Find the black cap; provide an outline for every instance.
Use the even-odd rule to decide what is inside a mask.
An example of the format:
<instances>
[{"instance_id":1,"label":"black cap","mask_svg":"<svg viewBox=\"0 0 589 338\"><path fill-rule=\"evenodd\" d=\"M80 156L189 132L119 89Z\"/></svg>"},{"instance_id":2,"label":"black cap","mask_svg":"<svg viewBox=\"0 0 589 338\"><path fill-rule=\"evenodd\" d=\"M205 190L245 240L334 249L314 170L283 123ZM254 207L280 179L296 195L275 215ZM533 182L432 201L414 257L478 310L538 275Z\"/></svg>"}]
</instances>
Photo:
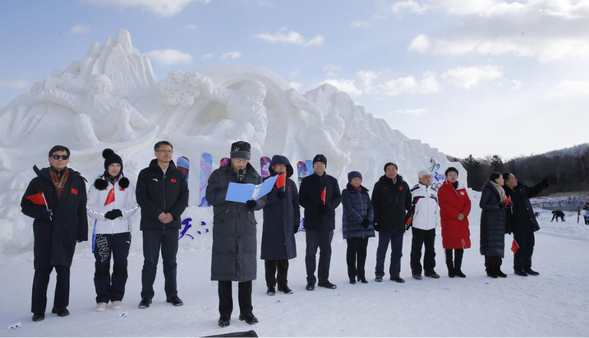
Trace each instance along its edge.
<instances>
[{"instance_id":1,"label":"black cap","mask_svg":"<svg viewBox=\"0 0 589 338\"><path fill-rule=\"evenodd\" d=\"M247 142L243 141L239 141L234 143L231 145L230 158L232 159L237 158L248 159L248 161L251 157L251 145Z\"/></svg>"},{"instance_id":2,"label":"black cap","mask_svg":"<svg viewBox=\"0 0 589 338\"><path fill-rule=\"evenodd\" d=\"M322 154L318 154L314 157L313 162L313 166L315 162L321 162L325 164L326 167L327 165L327 161L326 157Z\"/></svg>"},{"instance_id":3,"label":"black cap","mask_svg":"<svg viewBox=\"0 0 589 338\"><path fill-rule=\"evenodd\" d=\"M102 155L105 160L104 165L105 171L108 171L108 167L113 163L117 163L121 165L121 173L123 169L123 162L121 157L115 153L112 149L107 148L103 151Z\"/></svg>"},{"instance_id":4,"label":"black cap","mask_svg":"<svg viewBox=\"0 0 589 338\"><path fill-rule=\"evenodd\" d=\"M446 176L448 176L449 171L450 172L454 172L458 175L459 174L458 170L454 167L451 167L447 168L444 174Z\"/></svg>"}]
</instances>

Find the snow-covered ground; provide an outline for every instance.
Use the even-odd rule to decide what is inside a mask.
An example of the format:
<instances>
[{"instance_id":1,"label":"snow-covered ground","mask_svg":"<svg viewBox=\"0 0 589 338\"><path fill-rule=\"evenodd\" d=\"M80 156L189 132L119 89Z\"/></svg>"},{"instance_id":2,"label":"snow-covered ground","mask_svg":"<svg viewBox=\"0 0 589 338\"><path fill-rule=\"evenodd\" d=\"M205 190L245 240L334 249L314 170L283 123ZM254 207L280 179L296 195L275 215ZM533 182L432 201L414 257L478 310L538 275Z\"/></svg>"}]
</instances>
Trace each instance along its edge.
<instances>
[{"instance_id":1,"label":"snow-covered ground","mask_svg":"<svg viewBox=\"0 0 589 338\"><path fill-rule=\"evenodd\" d=\"M540 222L542 230L537 233L533 267L542 274L537 277L517 277L512 272L513 255L508 251L502 268L509 276L505 279L489 279L485 274L482 257L478 252L480 211L476 207L470 219L473 247L465 252L463 271L468 275L466 279L448 279L439 232L436 241L438 272L443 276L438 280L426 278L420 282L410 278L409 258L411 234L405 235L401 274L408 282L400 284L387 280L379 284L370 279L368 284L350 285L347 280L345 257L346 244L338 230L334 239L330 280L339 286L336 290L318 288L313 292L305 291L304 234L296 234L299 257L291 261L289 280L295 294L267 296L263 273L263 261L258 262L258 280L254 281L253 296L254 312L261 322L253 327L238 320L237 290L234 286L234 312L230 326L222 329L217 326L217 284L210 281L210 234L195 235L202 245L183 244L178 255L178 294L186 304L181 308L165 303L162 273L157 274L155 301L149 309L138 310L142 261L140 232L136 231L130 259L127 292L122 310L116 311L109 307L105 312L95 313L93 277L94 265L88 242L80 245L73 264L71 279L70 316L63 318L47 313L45 320L36 324L31 321L30 296L33 273L31 252L3 256L0 262L0 336L202 336L254 329L261 336L586 336L589 331L589 272L587 268L589 229L569 214L565 223L550 223L549 211L541 211ZM368 273L372 277L375 263L376 240L372 239L369 244ZM53 293L49 292L48 311L52 307ZM20 322L22 326L14 331L7 327ZM511 236L506 236L506 248L510 248ZM50 290L55 286L53 274Z\"/></svg>"}]
</instances>

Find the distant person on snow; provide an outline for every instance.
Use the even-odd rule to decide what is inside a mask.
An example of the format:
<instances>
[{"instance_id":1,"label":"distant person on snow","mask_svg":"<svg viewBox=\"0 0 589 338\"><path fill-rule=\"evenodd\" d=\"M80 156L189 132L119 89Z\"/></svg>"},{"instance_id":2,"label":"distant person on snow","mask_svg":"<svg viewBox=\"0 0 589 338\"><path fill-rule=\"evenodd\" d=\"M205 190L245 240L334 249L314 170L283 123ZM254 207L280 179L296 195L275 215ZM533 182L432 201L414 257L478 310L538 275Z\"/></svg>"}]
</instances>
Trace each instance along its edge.
<instances>
[{"instance_id":1,"label":"distant person on snow","mask_svg":"<svg viewBox=\"0 0 589 338\"><path fill-rule=\"evenodd\" d=\"M555 220L555 218L558 223L558 221L559 217L563 223L566 220L564 219L565 215L564 212L560 210L555 210L553 211L552 212L553 216L551 220L551 222Z\"/></svg>"},{"instance_id":2,"label":"distant person on snow","mask_svg":"<svg viewBox=\"0 0 589 338\"><path fill-rule=\"evenodd\" d=\"M585 225L589 225L589 202L587 202L583 208L584 211L585 209L584 222L585 220Z\"/></svg>"},{"instance_id":3,"label":"distant person on snow","mask_svg":"<svg viewBox=\"0 0 589 338\"><path fill-rule=\"evenodd\" d=\"M54 268L57 273L55 296L52 311L60 317L69 316L68 310L70 285L70 270L75 250L76 242L87 241L88 231L88 219L86 213L86 205L87 201L85 180L79 173L67 167L70 155L70 151L66 146L56 145L49 152L49 159L50 167L39 170L36 166L32 167L37 175L29 184L21 201L22 213L34 219L33 225L34 243L34 267L35 271L33 283L31 310L33 314L32 320L36 322L44 320L47 300L47 290L51 273Z\"/></svg>"}]
</instances>

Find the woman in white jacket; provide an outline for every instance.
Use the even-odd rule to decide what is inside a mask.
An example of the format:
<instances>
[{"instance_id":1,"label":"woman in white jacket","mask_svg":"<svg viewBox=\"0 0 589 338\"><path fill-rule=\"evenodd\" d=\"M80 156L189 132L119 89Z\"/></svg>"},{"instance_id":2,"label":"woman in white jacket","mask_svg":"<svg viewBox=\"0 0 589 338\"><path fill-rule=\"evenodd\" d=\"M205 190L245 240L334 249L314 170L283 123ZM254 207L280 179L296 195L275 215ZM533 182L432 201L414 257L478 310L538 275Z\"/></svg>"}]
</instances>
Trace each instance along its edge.
<instances>
[{"instance_id":1,"label":"woman in white jacket","mask_svg":"<svg viewBox=\"0 0 589 338\"><path fill-rule=\"evenodd\" d=\"M94 282L97 295L96 300L97 304L96 311L104 311L109 301L113 302L113 309L121 309L127 277L127 262L131 241L131 223L130 219L137 211L139 207L136 201L135 190L133 186L123 174L123 163L121 157L109 149L104 149L103 154L105 171L103 175L99 176L89 190L87 207L88 215L95 220L94 225L93 248L95 259L95 269ZM111 255L114 261L112 277L110 273Z\"/></svg>"}]
</instances>

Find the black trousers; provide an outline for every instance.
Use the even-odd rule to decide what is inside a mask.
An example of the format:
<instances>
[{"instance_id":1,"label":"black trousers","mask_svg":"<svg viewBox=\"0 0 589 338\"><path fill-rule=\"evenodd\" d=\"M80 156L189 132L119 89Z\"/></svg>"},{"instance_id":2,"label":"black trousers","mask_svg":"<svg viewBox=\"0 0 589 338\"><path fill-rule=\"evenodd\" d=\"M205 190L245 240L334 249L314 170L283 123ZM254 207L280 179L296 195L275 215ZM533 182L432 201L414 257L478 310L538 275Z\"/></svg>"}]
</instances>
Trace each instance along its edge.
<instances>
[{"instance_id":1,"label":"black trousers","mask_svg":"<svg viewBox=\"0 0 589 338\"><path fill-rule=\"evenodd\" d=\"M127 269L128 263L127 259L129 252L131 241L131 233L120 233L118 234L97 234L95 240L95 249L94 253L95 259L95 267L94 282L97 296L95 301L98 303L102 302L107 303L110 301L121 301L124 297L126 281L128 276ZM113 257L114 262L112 275L110 274L110 267L111 257Z\"/></svg>"},{"instance_id":2,"label":"black trousers","mask_svg":"<svg viewBox=\"0 0 589 338\"><path fill-rule=\"evenodd\" d=\"M320 253L318 273L318 279L320 283L328 281L332 249L331 248L331 244L333 236L333 230L329 231L317 231L305 230L306 238L306 254L305 259L307 275L307 282L315 284L318 280L315 276L316 266L316 257L317 249L320 248Z\"/></svg>"},{"instance_id":3,"label":"black trousers","mask_svg":"<svg viewBox=\"0 0 589 338\"><path fill-rule=\"evenodd\" d=\"M58 309L65 309L69 304L70 278L70 267L64 266L52 266L52 267L41 269L36 269L35 271L32 290L32 299L31 312L34 313L41 314L45 313L47 301L47 291L51 273L54 267L58 275L57 277L53 308Z\"/></svg>"},{"instance_id":4,"label":"black trousers","mask_svg":"<svg viewBox=\"0 0 589 338\"><path fill-rule=\"evenodd\" d=\"M232 281L219 281L218 285L219 307L220 317L229 319L233 310L232 285ZM253 310L252 301L252 281L238 283L238 299L241 314L246 315L251 314Z\"/></svg>"},{"instance_id":5,"label":"black trousers","mask_svg":"<svg viewBox=\"0 0 589 338\"><path fill-rule=\"evenodd\" d=\"M153 284L155 280L160 249L163 261L163 269L165 280L165 292L168 299L178 294L176 281L177 269L176 257L178 249L178 245L179 229L164 229L160 230L143 230L143 245L144 263L142 271L142 288L141 295L142 299L152 299L154 295Z\"/></svg>"},{"instance_id":6,"label":"black trousers","mask_svg":"<svg viewBox=\"0 0 589 338\"><path fill-rule=\"evenodd\" d=\"M287 274L288 276L289 260L265 260L265 274L267 287L274 287L278 283L278 287L284 287L288 285Z\"/></svg>"},{"instance_id":7,"label":"black trousers","mask_svg":"<svg viewBox=\"0 0 589 338\"><path fill-rule=\"evenodd\" d=\"M367 253L368 237L364 238L350 238L346 239L347 243L347 249L346 258L348 270L348 276L350 279L354 279L357 277L361 278L365 278L365 265Z\"/></svg>"},{"instance_id":8,"label":"black trousers","mask_svg":"<svg viewBox=\"0 0 589 338\"><path fill-rule=\"evenodd\" d=\"M535 242L535 236L533 231L527 234L514 233L514 240L519 244L519 248L514 255L514 269L527 269L531 268L532 264L532 258Z\"/></svg>"},{"instance_id":9,"label":"black trousers","mask_svg":"<svg viewBox=\"0 0 589 338\"><path fill-rule=\"evenodd\" d=\"M486 271L488 271L494 269L500 269L500 268L502 264L502 258L498 256L485 256L485 263Z\"/></svg>"},{"instance_id":10,"label":"black trousers","mask_svg":"<svg viewBox=\"0 0 589 338\"><path fill-rule=\"evenodd\" d=\"M421 275L422 271L421 258L421 251L423 246L425 246L424 262L423 267L425 274L430 274L434 272L435 264L435 250L434 246L435 240L435 229L426 230L418 229L412 226L412 235L413 233L412 241L411 256L410 263L413 275Z\"/></svg>"}]
</instances>

